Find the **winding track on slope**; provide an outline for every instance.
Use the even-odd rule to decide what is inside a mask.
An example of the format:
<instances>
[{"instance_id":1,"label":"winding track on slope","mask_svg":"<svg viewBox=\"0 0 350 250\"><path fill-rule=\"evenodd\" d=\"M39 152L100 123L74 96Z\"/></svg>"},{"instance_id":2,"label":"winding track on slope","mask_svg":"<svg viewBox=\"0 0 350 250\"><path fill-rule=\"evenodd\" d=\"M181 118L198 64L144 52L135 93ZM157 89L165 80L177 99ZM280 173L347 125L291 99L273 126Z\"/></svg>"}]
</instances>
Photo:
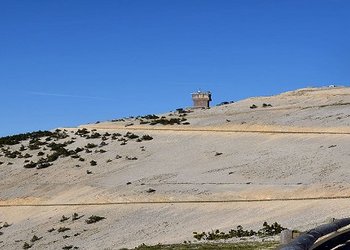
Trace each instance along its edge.
<instances>
[{"instance_id":1,"label":"winding track on slope","mask_svg":"<svg viewBox=\"0 0 350 250\"><path fill-rule=\"evenodd\" d=\"M289 130L291 131L283 130L260 130L238 129L221 128L219 129L203 127L195 128L194 127L188 128L175 127L171 128L161 127L152 127L154 128L147 127L133 126L135 127L129 126L116 126L110 125L102 126L104 125L98 126L89 125L87 126L81 126L81 128L84 128L100 130L123 130L146 131L159 131L182 132L206 132L229 133L250 133L273 134L305 134L328 135L350 135L350 128L348 129L349 131L312 131L305 129L304 131L298 130ZM75 130L78 128L65 128L64 129ZM344 128L339 128L342 129Z\"/></svg>"},{"instance_id":2,"label":"winding track on slope","mask_svg":"<svg viewBox=\"0 0 350 250\"><path fill-rule=\"evenodd\" d=\"M125 205L145 205L168 204L203 204L208 203L206 204L215 203L242 203L265 202L277 202L286 201L284 202L293 201L302 201L333 200L337 200L350 199L350 196L336 196L332 197L312 197L300 198L278 199L254 199L242 200L238 199L234 200L188 200L166 201L136 201L114 202L99 202L93 203L95 202L81 203L55 203L33 204L20 204L22 203L14 204L0 204L0 207L52 207L75 206L102 206Z\"/></svg>"}]
</instances>

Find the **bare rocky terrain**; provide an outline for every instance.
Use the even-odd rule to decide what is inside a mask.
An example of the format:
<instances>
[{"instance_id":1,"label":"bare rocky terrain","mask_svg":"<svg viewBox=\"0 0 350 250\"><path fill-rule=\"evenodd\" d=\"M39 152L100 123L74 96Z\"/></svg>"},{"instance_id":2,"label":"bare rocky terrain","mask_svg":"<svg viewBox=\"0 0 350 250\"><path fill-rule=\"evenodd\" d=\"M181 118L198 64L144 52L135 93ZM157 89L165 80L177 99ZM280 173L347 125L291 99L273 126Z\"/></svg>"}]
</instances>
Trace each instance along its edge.
<instances>
[{"instance_id":1,"label":"bare rocky terrain","mask_svg":"<svg viewBox=\"0 0 350 250\"><path fill-rule=\"evenodd\" d=\"M169 113L128 118L94 124L83 125L78 128L62 128L46 133L29 134L28 137L0 139L0 249L21 249L26 242L35 249L61 249L65 247L84 249L115 249L136 247L141 244L176 243L194 240L192 231L227 230L241 224L244 228L259 229L264 221L271 223L276 221L285 227L304 230L320 224L330 217L340 218L349 216L347 209L350 204L350 152L350 88L307 88L269 97L257 97L206 109L180 109ZM92 214L104 218L94 223L86 223ZM39 240L31 242L35 234ZM62 221L62 216L69 218Z\"/></svg>"}]
</instances>

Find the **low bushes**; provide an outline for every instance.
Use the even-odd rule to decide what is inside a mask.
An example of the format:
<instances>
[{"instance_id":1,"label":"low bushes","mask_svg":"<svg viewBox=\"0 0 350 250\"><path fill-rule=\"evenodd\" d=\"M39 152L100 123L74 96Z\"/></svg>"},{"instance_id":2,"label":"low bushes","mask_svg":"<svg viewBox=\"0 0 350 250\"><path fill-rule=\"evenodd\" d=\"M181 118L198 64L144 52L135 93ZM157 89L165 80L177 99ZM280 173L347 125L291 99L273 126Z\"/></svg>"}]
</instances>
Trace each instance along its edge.
<instances>
[{"instance_id":1,"label":"low bushes","mask_svg":"<svg viewBox=\"0 0 350 250\"><path fill-rule=\"evenodd\" d=\"M88 224L92 224L105 219L107 218L95 215L93 215L91 216L86 220L84 221Z\"/></svg>"},{"instance_id":2,"label":"low bushes","mask_svg":"<svg viewBox=\"0 0 350 250\"><path fill-rule=\"evenodd\" d=\"M262 228L256 232L257 231L249 230L244 230L242 226L241 225L237 226L237 229L231 229L228 233L222 232L219 231L221 230L213 230L209 232L203 232L201 233L193 232L193 237L198 240L208 240L208 241L225 239L236 238L247 237L256 235L261 237L266 236L272 236L280 234L284 229L281 225L276 222L270 225L266 222L263 223L263 228Z\"/></svg>"}]
</instances>

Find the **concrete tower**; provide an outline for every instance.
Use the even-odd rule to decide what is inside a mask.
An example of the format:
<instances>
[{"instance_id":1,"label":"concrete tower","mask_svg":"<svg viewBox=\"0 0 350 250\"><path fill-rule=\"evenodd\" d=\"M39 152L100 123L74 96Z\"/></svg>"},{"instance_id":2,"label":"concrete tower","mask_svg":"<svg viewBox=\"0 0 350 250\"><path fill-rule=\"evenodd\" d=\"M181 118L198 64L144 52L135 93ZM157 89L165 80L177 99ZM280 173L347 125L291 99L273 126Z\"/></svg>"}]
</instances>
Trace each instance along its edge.
<instances>
[{"instance_id":1,"label":"concrete tower","mask_svg":"<svg viewBox=\"0 0 350 250\"><path fill-rule=\"evenodd\" d=\"M199 91L195 93L192 93L192 97L193 103L194 108L209 108L209 104L211 100L212 102L211 96L211 92L207 91L208 92L203 92Z\"/></svg>"}]
</instances>

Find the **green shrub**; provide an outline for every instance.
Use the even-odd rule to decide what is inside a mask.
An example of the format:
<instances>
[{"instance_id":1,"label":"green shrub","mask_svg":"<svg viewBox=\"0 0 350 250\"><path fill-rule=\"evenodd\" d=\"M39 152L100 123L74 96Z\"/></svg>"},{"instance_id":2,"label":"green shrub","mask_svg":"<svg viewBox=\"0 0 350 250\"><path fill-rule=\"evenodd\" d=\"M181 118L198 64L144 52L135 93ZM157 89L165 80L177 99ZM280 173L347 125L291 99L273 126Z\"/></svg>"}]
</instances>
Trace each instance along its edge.
<instances>
[{"instance_id":1,"label":"green shrub","mask_svg":"<svg viewBox=\"0 0 350 250\"><path fill-rule=\"evenodd\" d=\"M90 133L90 131L89 131L85 128L81 128L83 129L78 129L75 134L76 135L82 136L83 137Z\"/></svg>"},{"instance_id":2,"label":"green shrub","mask_svg":"<svg viewBox=\"0 0 350 250\"><path fill-rule=\"evenodd\" d=\"M209 232L203 232L201 233L193 232L193 237L198 240L206 240L210 241L215 240L224 240L232 238L236 238L247 237L257 235L261 237L270 236L272 236L280 234L285 228L284 228L276 222L270 225L266 222L264 222L263 227L262 229L258 230L258 232L251 230L244 230L242 226L240 225L235 229L231 229L230 231L226 233L224 232L220 232L220 230L213 230Z\"/></svg>"},{"instance_id":3,"label":"green shrub","mask_svg":"<svg viewBox=\"0 0 350 250\"><path fill-rule=\"evenodd\" d=\"M89 136L85 137L88 139L96 139L101 137L101 134L100 134L96 132L93 133Z\"/></svg>"},{"instance_id":4,"label":"green shrub","mask_svg":"<svg viewBox=\"0 0 350 250\"><path fill-rule=\"evenodd\" d=\"M37 164L37 169L41 169L49 167L53 165L53 164L48 162L45 162Z\"/></svg>"},{"instance_id":5,"label":"green shrub","mask_svg":"<svg viewBox=\"0 0 350 250\"><path fill-rule=\"evenodd\" d=\"M97 147L97 145L92 143L88 143L85 147L87 149L89 149Z\"/></svg>"},{"instance_id":6,"label":"green shrub","mask_svg":"<svg viewBox=\"0 0 350 250\"><path fill-rule=\"evenodd\" d=\"M0 145L15 145L22 141L26 141L26 140L35 138L37 139L42 137L49 136L53 135L53 133L49 131L35 131L37 132L32 132L23 134L11 135L13 136L0 137Z\"/></svg>"},{"instance_id":7,"label":"green shrub","mask_svg":"<svg viewBox=\"0 0 350 250\"><path fill-rule=\"evenodd\" d=\"M22 248L25 249L29 249L33 246L31 245L26 242L25 242Z\"/></svg>"},{"instance_id":8,"label":"green shrub","mask_svg":"<svg viewBox=\"0 0 350 250\"><path fill-rule=\"evenodd\" d=\"M70 218L63 215L61 219L60 218L60 222L63 222L68 220Z\"/></svg>"},{"instance_id":9,"label":"green shrub","mask_svg":"<svg viewBox=\"0 0 350 250\"><path fill-rule=\"evenodd\" d=\"M57 230L59 233L71 230L70 228L66 227L61 227Z\"/></svg>"},{"instance_id":10,"label":"green shrub","mask_svg":"<svg viewBox=\"0 0 350 250\"><path fill-rule=\"evenodd\" d=\"M72 221L78 220L79 219L83 217L84 215L79 216L79 214L77 213L73 213L72 217Z\"/></svg>"},{"instance_id":11,"label":"green shrub","mask_svg":"<svg viewBox=\"0 0 350 250\"><path fill-rule=\"evenodd\" d=\"M105 219L105 217L98 216L94 215L90 216L87 220L84 221L88 224L92 224Z\"/></svg>"},{"instance_id":12,"label":"green shrub","mask_svg":"<svg viewBox=\"0 0 350 250\"><path fill-rule=\"evenodd\" d=\"M128 132L123 136L130 139L135 139L139 138L139 136L130 132Z\"/></svg>"},{"instance_id":13,"label":"green shrub","mask_svg":"<svg viewBox=\"0 0 350 250\"><path fill-rule=\"evenodd\" d=\"M33 156L27 153L22 157L27 158L31 158Z\"/></svg>"},{"instance_id":14,"label":"green shrub","mask_svg":"<svg viewBox=\"0 0 350 250\"><path fill-rule=\"evenodd\" d=\"M31 161L30 163L24 165L24 168L35 168L37 165L38 164Z\"/></svg>"},{"instance_id":15,"label":"green shrub","mask_svg":"<svg viewBox=\"0 0 350 250\"><path fill-rule=\"evenodd\" d=\"M141 140L146 140L144 141L152 140L154 140L152 139L154 138L149 135L143 135L141 138Z\"/></svg>"},{"instance_id":16,"label":"green shrub","mask_svg":"<svg viewBox=\"0 0 350 250\"><path fill-rule=\"evenodd\" d=\"M37 237L39 236L34 235L31 240L32 243L33 241L33 243L43 238L41 237Z\"/></svg>"},{"instance_id":17,"label":"green shrub","mask_svg":"<svg viewBox=\"0 0 350 250\"><path fill-rule=\"evenodd\" d=\"M140 117L143 119L156 119L160 118L156 115L152 114L148 115L147 115Z\"/></svg>"}]
</instances>

